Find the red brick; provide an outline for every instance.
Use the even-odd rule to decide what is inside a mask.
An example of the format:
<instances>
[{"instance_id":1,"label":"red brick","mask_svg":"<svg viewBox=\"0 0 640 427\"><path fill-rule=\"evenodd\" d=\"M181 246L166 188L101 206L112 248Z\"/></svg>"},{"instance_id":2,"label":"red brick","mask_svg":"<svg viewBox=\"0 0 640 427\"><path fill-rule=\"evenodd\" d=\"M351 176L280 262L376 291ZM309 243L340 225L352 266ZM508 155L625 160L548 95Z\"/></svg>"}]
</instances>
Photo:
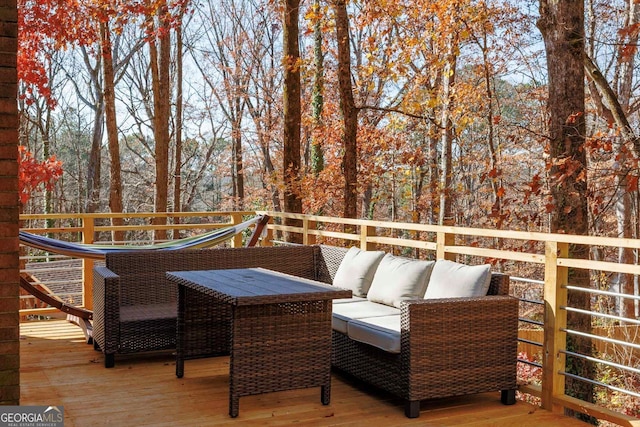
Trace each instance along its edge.
<instances>
[{"instance_id":1,"label":"red brick","mask_svg":"<svg viewBox=\"0 0 640 427\"><path fill-rule=\"evenodd\" d=\"M18 183L17 177L12 176L10 177L0 175L0 192L5 192L10 191L8 192L14 191L17 195Z\"/></svg>"},{"instance_id":2,"label":"red brick","mask_svg":"<svg viewBox=\"0 0 640 427\"><path fill-rule=\"evenodd\" d=\"M20 395L20 389L18 385L13 386L0 386L0 405L17 405L19 401ZM19 365L18 367L15 369L19 369Z\"/></svg>"},{"instance_id":3,"label":"red brick","mask_svg":"<svg viewBox=\"0 0 640 427\"><path fill-rule=\"evenodd\" d=\"M19 230L18 217L16 217L8 222L0 223L0 239L12 238L13 237L17 238ZM2 198L0 195L0 208L4 207L2 203ZM11 206L10 204L6 206Z\"/></svg>"},{"instance_id":4,"label":"red brick","mask_svg":"<svg viewBox=\"0 0 640 427\"><path fill-rule=\"evenodd\" d=\"M19 340L19 328L12 327L10 328L0 328L0 342L3 341Z\"/></svg>"},{"instance_id":5,"label":"red brick","mask_svg":"<svg viewBox=\"0 0 640 427\"><path fill-rule=\"evenodd\" d=\"M0 81L0 99L16 99L17 95L17 85ZM15 128L12 126L4 126L2 127Z\"/></svg>"},{"instance_id":6,"label":"red brick","mask_svg":"<svg viewBox=\"0 0 640 427\"><path fill-rule=\"evenodd\" d=\"M19 210L17 206L13 206L15 207L6 207L1 210L0 211L0 224L9 223L17 221L19 217Z\"/></svg>"},{"instance_id":7,"label":"red brick","mask_svg":"<svg viewBox=\"0 0 640 427\"><path fill-rule=\"evenodd\" d=\"M19 354L20 350L20 343L17 341L11 342L13 341L7 341L1 342L0 340L0 354ZM0 384L4 384L1 378L1 373L0 376ZM0 372L2 372L1 369Z\"/></svg>"},{"instance_id":8,"label":"red brick","mask_svg":"<svg viewBox=\"0 0 640 427\"><path fill-rule=\"evenodd\" d=\"M3 52L0 56L0 67L13 68L17 67L17 56L16 54L12 54L9 52Z\"/></svg>"},{"instance_id":9,"label":"red brick","mask_svg":"<svg viewBox=\"0 0 640 427\"><path fill-rule=\"evenodd\" d=\"M19 240L12 238L0 238L0 254L18 254L19 248ZM0 210L0 214L3 212Z\"/></svg>"},{"instance_id":10,"label":"red brick","mask_svg":"<svg viewBox=\"0 0 640 427\"><path fill-rule=\"evenodd\" d=\"M4 114L11 113L15 113L17 110L17 103L16 101L9 98L5 99L0 99L0 113ZM3 71L7 69L0 68L0 80L2 80L6 71Z\"/></svg>"},{"instance_id":11,"label":"red brick","mask_svg":"<svg viewBox=\"0 0 640 427\"><path fill-rule=\"evenodd\" d=\"M18 299L20 291L20 287L17 280L10 281L8 280L4 282L0 281L0 298L10 298L12 297ZM18 279L17 277L14 279Z\"/></svg>"},{"instance_id":12,"label":"red brick","mask_svg":"<svg viewBox=\"0 0 640 427\"><path fill-rule=\"evenodd\" d=\"M5 369L10 369L15 367L19 367L19 353L10 354L4 355L0 353L0 366L2 366L4 370Z\"/></svg>"},{"instance_id":13,"label":"red brick","mask_svg":"<svg viewBox=\"0 0 640 427\"><path fill-rule=\"evenodd\" d=\"M14 192L6 192L0 193L0 208L7 207L12 207L16 205L18 199L18 195L17 191L12 191ZM2 235L2 230L0 230L0 235ZM6 224L1 225L4 227L5 225ZM17 235L17 232L14 234Z\"/></svg>"},{"instance_id":14,"label":"red brick","mask_svg":"<svg viewBox=\"0 0 640 427\"><path fill-rule=\"evenodd\" d=\"M16 312L20 310L20 299L14 295L9 297L0 298L0 313L9 313Z\"/></svg>"},{"instance_id":15,"label":"red brick","mask_svg":"<svg viewBox=\"0 0 640 427\"><path fill-rule=\"evenodd\" d=\"M15 313L10 313L0 312L0 328L19 327L19 316L18 311L13 312ZM1 362L0 366L2 366Z\"/></svg>"},{"instance_id":16,"label":"red brick","mask_svg":"<svg viewBox=\"0 0 640 427\"><path fill-rule=\"evenodd\" d=\"M10 270L14 268L17 269L19 268L19 260L17 254L17 252L8 254L0 252L0 266Z\"/></svg>"},{"instance_id":17,"label":"red brick","mask_svg":"<svg viewBox=\"0 0 640 427\"><path fill-rule=\"evenodd\" d=\"M0 8L4 9L8 9L8 11L12 11L13 9L15 12L15 17L17 21L17 0L0 0ZM4 20L7 21L11 19L7 18L4 18L0 17L0 20Z\"/></svg>"},{"instance_id":18,"label":"red brick","mask_svg":"<svg viewBox=\"0 0 640 427\"><path fill-rule=\"evenodd\" d=\"M0 287L6 284L17 284L19 281L19 271L12 268L11 269L7 268L0 268Z\"/></svg>"},{"instance_id":19,"label":"red brick","mask_svg":"<svg viewBox=\"0 0 640 427\"><path fill-rule=\"evenodd\" d=\"M18 39L16 39L5 37L0 37L0 57L3 57L2 64L3 67L11 67L17 63L17 56L14 57L14 49L17 49L18 45ZM6 96L1 93L0 92L0 96Z\"/></svg>"},{"instance_id":20,"label":"red brick","mask_svg":"<svg viewBox=\"0 0 640 427\"><path fill-rule=\"evenodd\" d=\"M0 370L0 382L4 387L9 385L14 386L19 385L20 376L18 371L14 370ZM0 342L0 354L3 350L2 345Z\"/></svg>"},{"instance_id":21,"label":"red brick","mask_svg":"<svg viewBox=\"0 0 640 427\"><path fill-rule=\"evenodd\" d=\"M2 149L2 152L0 152L0 158L17 158L17 153L15 157L8 157L11 155L8 150L12 148L17 151L18 144L19 138L19 133L17 129L0 129L0 149Z\"/></svg>"},{"instance_id":22,"label":"red brick","mask_svg":"<svg viewBox=\"0 0 640 427\"><path fill-rule=\"evenodd\" d=\"M16 36L18 30L18 26L17 22L8 22L4 21L6 22L0 22L0 37L15 37L15 34Z\"/></svg>"},{"instance_id":23,"label":"red brick","mask_svg":"<svg viewBox=\"0 0 640 427\"><path fill-rule=\"evenodd\" d=\"M0 114L0 128L6 128L13 129L18 127L18 116L15 114ZM5 87L8 85L2 85L0 82L0 97L2 97L5 92L9 90ZM17 91L16 94L17 97Z\"/></svg>"},{"instance_id":24,"label":"red brick","mask_svg":"<svg viewBox=\"0 0 640 427\"><path fill-rule=\"evenodd\" d=\"M18 165L16 160L14 159L11 160L7 159L0 159L0 175L9 176L17 176L18 172Z\"/></svg>"}]
</instances>

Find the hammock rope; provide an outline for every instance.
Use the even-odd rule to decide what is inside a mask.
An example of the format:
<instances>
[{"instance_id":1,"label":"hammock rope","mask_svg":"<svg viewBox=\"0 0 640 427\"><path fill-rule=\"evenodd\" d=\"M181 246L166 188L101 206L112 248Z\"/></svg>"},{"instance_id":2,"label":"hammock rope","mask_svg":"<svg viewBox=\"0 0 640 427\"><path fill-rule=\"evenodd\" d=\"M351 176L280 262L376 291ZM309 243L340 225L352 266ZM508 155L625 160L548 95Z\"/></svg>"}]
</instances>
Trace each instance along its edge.
<instances>
[{"instance_id":1,"label":"hammock rope","mask_svg":"<svg viewBox=\"0 0 640 427\"><path fill-rule=\"evenodd\" d=\"M38 249L53 253L72 257L99 260L104 259L107 253L143 250L172 250L206 248L220 244L253 225L257 226L247 246L253 246L257 241L259 234L270 218L264 214L238 224L198 235L156 244L133 246L135 245L103 245L69 242L38 235L24 231L19 232L20 243Z\"/></svg>"}]
</instances>

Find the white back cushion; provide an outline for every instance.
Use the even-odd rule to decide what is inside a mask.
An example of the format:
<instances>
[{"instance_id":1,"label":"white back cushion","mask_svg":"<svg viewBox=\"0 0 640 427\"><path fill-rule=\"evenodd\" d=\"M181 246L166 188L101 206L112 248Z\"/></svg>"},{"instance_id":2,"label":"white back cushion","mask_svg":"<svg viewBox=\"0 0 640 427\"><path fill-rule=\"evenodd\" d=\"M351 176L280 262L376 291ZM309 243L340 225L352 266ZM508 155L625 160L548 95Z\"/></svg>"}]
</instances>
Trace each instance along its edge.
<instances>
[{"instance_id":1,"label":"white back cushion","mask_svg":"<svg viewBox=\"0 0 640 427\"><path fill-rule=\"evenodd\" d=\"M471 266L446 260L438 260L435 264L424 297L425 299L436 298L464 297L485 296L488 291L491 279L490 264Z\"/></svg>"},{"instance_id":2,"label":"white back cushion","mask_svg":"<svg viewBox=\"0 0 640 427\"><path fill-rule=\"evenodd\" d=\"M431 272L435 262L433 261L414 260L402 257L397 257L387 253L381 261L375 274L371 286L367 295L368 300L370 301L400 308L401 301L408 299L423 298Z\"/></svg>"},{"instance_id":3,"label":"white back cushion","mask_svg":"<svg viewBox=\"0 0 640 427\"><path fill-rule=\"evenodd\" d=\"M376 270L385 253L382 251L363 251L355 247L351 247L347 252L336 272L333 282L333 286L351 290L354 296L366 297L374 276Z\"/></svg>"}]
</instances>

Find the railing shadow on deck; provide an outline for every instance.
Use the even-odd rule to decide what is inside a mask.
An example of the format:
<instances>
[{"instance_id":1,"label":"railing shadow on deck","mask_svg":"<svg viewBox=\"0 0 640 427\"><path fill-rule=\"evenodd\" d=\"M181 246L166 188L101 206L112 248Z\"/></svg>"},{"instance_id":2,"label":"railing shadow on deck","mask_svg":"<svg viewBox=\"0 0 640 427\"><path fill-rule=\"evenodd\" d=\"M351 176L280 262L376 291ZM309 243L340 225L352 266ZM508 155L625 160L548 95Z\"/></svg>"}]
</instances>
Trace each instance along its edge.
<instances>
[{"instance_id":1,"label":"railing shadow on deck","mask_svg":"<svg viewBox=\"0 0 640 427\"><path fill-rule=\"evenodd\" d=\"M512 276L512 293L521 299L519 350L522 398L537 402L545 409L558 412L568 408L604 421L626 426L640 426L640 344L636 344L640 325L637 314L640 297L636 294L623 293L616 289L617 278L626 275L637 282L640 275L640 265L616 262L619 248L640 249L640 240L604 237L571 235L363 220L264 211L256 212L241 212L140 213L125 214L21 215L23 230L80 242L113 244L110 238L113 231L125 231L126 242L155 243L154 230L165 230L174 238L239 223L251 215L268 214L272 219L260 244L269 245L292 240L304 244L323 244L358 247L367 250L379 249L397 254L427 259L446 259L473 264L492 263L494 268ZM568 379L593 386L595 404L569 396L564 388ZM82 264L82 306L91 309L91 276L94 262L86 259ZM586 355L567 350L567 337L586 337L594 342L594 351ZM597 367L592 377L579 377L569 372L567 362L573 360L587 361ZM589 316L592 327L588 330L573 330L567 327L568 312ZM590 309L568 306L569 292L587 293L591 301ZM585 253L598 253L598 259L577 259L568 257L570 245L585 247ZM583 288L571 283L572 271L587 271L590 277L591 287ZM26 252L23 261L51 260L50 254ZM21 310L23 315L47 315L52 309ZM248 235L236 235L229 245L240 247ZM152 224L151 218L166 217L167 224L160 226ZM109 220L116 217L124 219L124 225L112 227Z\"/></svg>"}]
</instances>

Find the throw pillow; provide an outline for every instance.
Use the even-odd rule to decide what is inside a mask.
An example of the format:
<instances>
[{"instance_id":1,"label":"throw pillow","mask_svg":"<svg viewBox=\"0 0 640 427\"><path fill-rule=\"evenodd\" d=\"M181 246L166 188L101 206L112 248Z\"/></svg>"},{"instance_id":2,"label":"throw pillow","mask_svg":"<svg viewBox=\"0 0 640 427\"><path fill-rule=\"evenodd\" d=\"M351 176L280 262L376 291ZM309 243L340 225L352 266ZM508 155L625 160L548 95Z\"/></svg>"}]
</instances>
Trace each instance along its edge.
<instances>
[{"instance_id":1,"label":"throw pillow","mask_svg":"<svg viewBox=\"0 0 640 427\"><path fill-rule=\"evenodd\" d=\"M382 251L363 251L355 247L351 247L347 252L336 272L333 282L334 286L352 291L353 296L366 297L374 276L376 270L385 253Z\"/></svg>"},{"instance_id":2,"label":"throw pillow","mask_svg":"<svg viewBox=\"0 0 640 427\"><path fill-rule=\"evenodd\" d=\"M409 299L423 298L429 278L435 262L431 261L415 260L388 254L384 256L377 269L367 297L370 301L400 308L401 301Z\"/></svg>"},{"instance_id":3,"label":"throw pillow","mask_svg":"<svg viewBox=\"0 0 640 427\"><path fill-rule=\"evenodd\" d=\"M434 298L465 297L484 296L488 293L491 277L490 264L471 266L446 260L438 260L435 265L428 284L425 295L425 299Z\"/></svg>"}]
</instances>

